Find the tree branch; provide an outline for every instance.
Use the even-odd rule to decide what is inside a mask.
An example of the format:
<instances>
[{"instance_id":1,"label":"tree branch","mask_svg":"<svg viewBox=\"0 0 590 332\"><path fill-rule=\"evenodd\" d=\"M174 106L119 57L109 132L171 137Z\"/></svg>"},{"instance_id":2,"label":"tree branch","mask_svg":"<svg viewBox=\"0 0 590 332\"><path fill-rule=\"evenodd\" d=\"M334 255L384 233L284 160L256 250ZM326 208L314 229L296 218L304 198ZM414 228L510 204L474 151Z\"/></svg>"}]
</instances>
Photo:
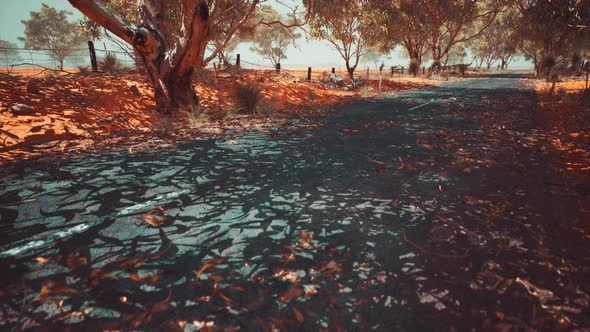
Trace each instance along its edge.
<instances>
[{"instance_id":1,"label":"tree branch","mask_svg":"<svg viewBox=\"0 0 590 332\"><path fill-rule=\"evenodd\" d=\"M123 23L113 15L101 7L93 0L68 0L70 4L81 12L90 19L113 33L133 46L134 43L135 27L130 26Z\"/></svg>"}]
</instances>

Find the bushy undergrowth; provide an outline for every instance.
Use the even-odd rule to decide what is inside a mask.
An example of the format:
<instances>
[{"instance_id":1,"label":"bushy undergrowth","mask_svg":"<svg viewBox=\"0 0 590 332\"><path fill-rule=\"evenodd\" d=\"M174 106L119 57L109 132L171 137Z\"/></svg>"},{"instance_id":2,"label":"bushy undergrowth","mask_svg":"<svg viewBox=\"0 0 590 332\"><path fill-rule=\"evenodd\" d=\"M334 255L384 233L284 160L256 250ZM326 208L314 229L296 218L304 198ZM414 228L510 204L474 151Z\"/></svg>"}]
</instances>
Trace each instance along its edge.
<instances>
[{"instance_id":1,"label":"bushy undergrowth","mask_svg":"<svg viewBox=\"0 0 590 332\"><path fill-rule=\"evenodd\" d=\"M78 74L82 76L88 76L92 73L91 69L87 66L78 66Z\"/></svg>"},{"instance_id":2,"label":"bushy undergrowth","mask_svg":"<svg viewBox=\"0 0 590 332\"><path fill-rule=\"evenodd\" d=\"M207 118L205 114L201 111L197 109L189 112L187 112L187 120L190 126L192 127L197 126L206 122Z\"/></svg>"},{"instance_id":3,"label":"bushy undergrowth","mask_svg":"<svg viewBox=\"0 0 590 332\"><path fill-rule=\"evenodd\" d=\"M127 72L125 67L119 60L115 54L111 52L107 52L104 58L102 59L101 60L99 65L102 71L108 73L115 74L119 73L123 73Z\"/></svg>"},{"instance_id":4,"label":"bushy undergrowth","mask_svg":"<svg viewBox=\"0 0 590 332\"><path fill-rule=\"evenodd\" d=\"M236 87L235 94L239 112L246 114L254 114L257 110L262 100L261 88L255 84L251 83L247 83Z\"/></svg>"}]
</instances>

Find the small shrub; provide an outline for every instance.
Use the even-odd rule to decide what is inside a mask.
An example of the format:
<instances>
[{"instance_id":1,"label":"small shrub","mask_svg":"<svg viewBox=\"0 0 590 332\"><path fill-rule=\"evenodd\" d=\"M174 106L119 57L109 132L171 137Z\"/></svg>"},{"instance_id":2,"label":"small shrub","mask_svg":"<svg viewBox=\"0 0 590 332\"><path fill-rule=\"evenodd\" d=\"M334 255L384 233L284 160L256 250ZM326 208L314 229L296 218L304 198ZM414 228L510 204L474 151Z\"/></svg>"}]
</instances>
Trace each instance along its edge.
<instances>
[{"instance_id":1,"label":"small shrub","mask_svg":"<svg viewBox=\"0 0 590 332\"><path fill-rule=\"evenodd\" d=\"M262 100L261 88L256 85L252 83L247 83L243 85L238 85L236 88L236 98L240 113L253 114L256 112L259 105Z\"/></svg>"},{"instance_id":2,"label":"small shrub","mask_svg":"<svg viewBox=\"0 0 590 332\"><path fill-rule=\"evenodd\" d=\"M230 113L230 109L219 109L210 114L209 118L213 121L221 121L225 119Z\"/></svg>"},{"instance_id":3,"label":"small shrub","mask_svg":"<svg viewBox=\"0 0 590 332\"><path fill-rule=\"evenodd\" d=\"M370 87L368 86L364 86L359 89L359 93L362 97L366 97L374 90Z\"/></svg>"},{"instance_id":4,"label":"small shrub","mask_svg":"<svg viewBox=\"0 0 590 332\"><path fill-rule=\"evenodd\" d=\"M187 116L187 120L190 126L193 127L201 124L206 122L207 121L207 117L206 116L203 112L198 109L197 110L189 111L186 112Z\"/></svg>"},{"instance_id":5,"label":"small shrub","mask_svg":"<svg viewBox=\"0 0 590 332\"><path fill-rule=\"evenodd\" d=\"M115 54L111 52L107 52L105 56L100 62L100 66L103 71L109 73L117 73L121 71L122 67L118 59Z\"/></svg>"},{"instance_id":6,"label":"small shrub","mask_svg":"<svg viewBox=\"0 0 590 332\"><path fill-rule=\"evenodd\" d=\"M78 66L78 74L82 76L88 76L92 73L91 69L87 66Z\"/></svg>"},{"instance_id":7,"label":"small shrub","mask_svg":"<svg viewBox=\"0 0 590 332\"><path fill-rule=\"evenodd\" d=\"M173 128L173 119L167 116L165 117L164 117L160 120L154 125L154 130L157 132L170 132Z\"/></svg>"}]
</instances>

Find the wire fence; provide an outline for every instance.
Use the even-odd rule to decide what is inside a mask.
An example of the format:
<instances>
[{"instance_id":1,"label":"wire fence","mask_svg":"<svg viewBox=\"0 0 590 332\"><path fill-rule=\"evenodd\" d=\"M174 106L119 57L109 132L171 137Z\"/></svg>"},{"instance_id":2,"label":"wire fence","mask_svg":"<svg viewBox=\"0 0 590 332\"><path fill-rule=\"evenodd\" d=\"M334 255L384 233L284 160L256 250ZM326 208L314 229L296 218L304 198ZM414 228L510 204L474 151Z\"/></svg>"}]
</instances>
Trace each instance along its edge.
<instances>
[{"instance_id":1,"label":"wire fence","mask_svg":"<svg viewBox=\"0 0 590 332\"><path fill-rule=\"evenodd\" d=\"M0 71L13 72L20 69L29 70L58 69L60 62L52 49L38 48L32 49L28 48L0 47ZM83 48L81 47L68 50L68 54L64 59L64 68L68 68L85 67L90 65L90 57L89 48ZM126 66L135 66L135 61L131 53L121 50L106 49L106 45L103 49L99 48L95 49L98 58L101 59L105 57L107 53L116 54L118 62Z\"/></svg>"},{"instance_id":2,"label":"wire fence","mask_svg":"<svg viewBox=\"0 0 590 332\"><path fill-rule=\"evenodd\" d=\"M28 48L0 47L0 71L9 72L16 72L21 69L29 71L42 71L58 69L60 64L56 57L51 49L38 48L32 49ZM301 79L318 80L325 79L334 74L343 79L349 78L349 74L346 68L341 67L309 66L270 65L263 63L257 63L241 59L238 54L238 58L232 59L232 65L237 65L245 69L276 71ZM402 76L411 76L410 72L402 65L396 64L392 66L386 66L380 69L373 67L358 67L355 71L355 79L364 79L369 80ZM108 49L104 43L103 47L95 48L96 56L99 62L108 54L113 54L117 57L117 61L124 66L129 68L138 66L132 50L116 49ZM69 54L64 60L64 68L76 69L78 67L87 67L91 65L90 51L88 47L80 47L69 50ZM429 75L428 68L422 67L418 70L417 75ZM218 62L212 62L206 68L212 69L217 66Z\"/></svg>"}]
</instances>

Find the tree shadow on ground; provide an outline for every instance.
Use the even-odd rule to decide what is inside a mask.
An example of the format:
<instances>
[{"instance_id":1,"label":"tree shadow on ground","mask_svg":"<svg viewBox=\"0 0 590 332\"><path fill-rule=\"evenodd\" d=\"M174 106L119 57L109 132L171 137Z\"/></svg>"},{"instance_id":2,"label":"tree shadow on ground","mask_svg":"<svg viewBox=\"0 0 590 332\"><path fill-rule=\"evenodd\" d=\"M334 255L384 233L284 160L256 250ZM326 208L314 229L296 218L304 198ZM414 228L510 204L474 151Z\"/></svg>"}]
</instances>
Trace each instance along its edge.
<instances>
[{"instance_id":1,"label":"tree shadow on ground","mask_svg":"<svg viewBox=\"0 0 590 332\"><path fill-rule=\"evenodd\" d=\"M492 327L554 329L565 316L573 327L584 323L588 288L580 279L586 269L566 270L579 262L573 247L563 254L553 243L577 220L556 218L550 211L556 205L584 203L551 202L546 183L538 180L556 172L545 165L551 162L547 135L535 128L534 98L525 91L438 88L428 93L403 94L395 101L388 100L341 108L342 113L324 118L320 126L294 122L269 135L261 132L238 133L227 139L192 142L170 151L131 154L119 153L31 168L19 175L7 174L0 201L2 249L101 218L164 193L190 191L162 205L172 222L157 229L141 225L143 212L111 220L82 234L2 262L2 322L18 328L137 329L193 330L199 328L265 330L317 330L342 328L346 330L425 330L443 327L461 329ZM440 100L430 108L410 112L407 108L427 102L434 95ZM517 109L506 113L507 101ZM572 241L584 242L574 234L568 235ZM461 92L461 101L452 98Z\"/></svg>"}]
</instances>

